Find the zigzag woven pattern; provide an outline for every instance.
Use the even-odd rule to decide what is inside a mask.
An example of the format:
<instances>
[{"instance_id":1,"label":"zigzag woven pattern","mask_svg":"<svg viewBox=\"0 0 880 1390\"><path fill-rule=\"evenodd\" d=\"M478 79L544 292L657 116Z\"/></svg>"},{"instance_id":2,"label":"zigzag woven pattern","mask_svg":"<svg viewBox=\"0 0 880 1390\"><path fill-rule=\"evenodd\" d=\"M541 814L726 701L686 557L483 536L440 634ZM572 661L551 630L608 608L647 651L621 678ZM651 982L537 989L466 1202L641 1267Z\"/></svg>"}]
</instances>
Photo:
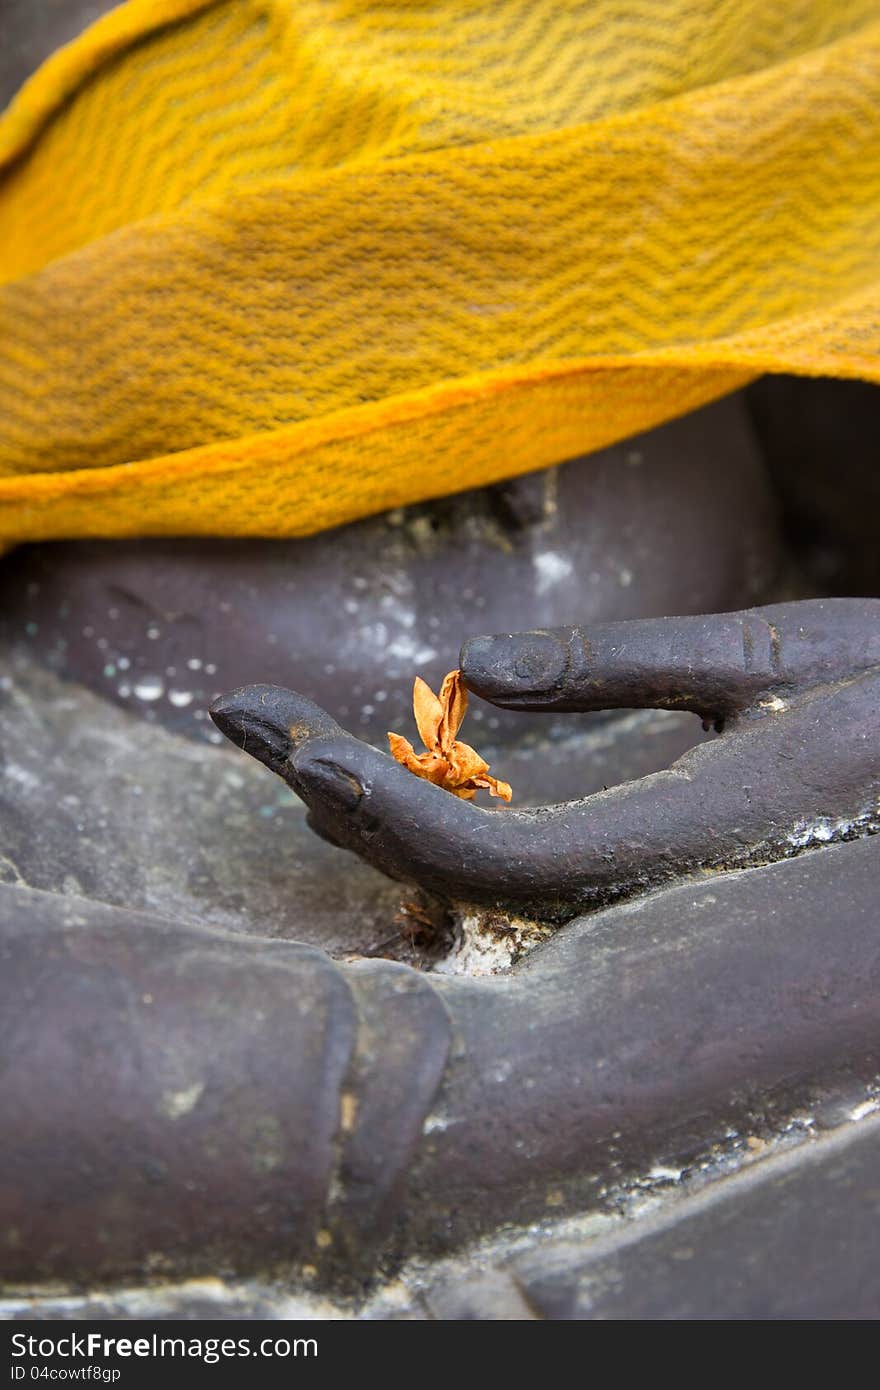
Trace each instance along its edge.
<instances>
[{"instance_id":1,"label":"zigzag woven pattern","mask_svg":"<svg viewBox=\"0 0 880 1390\"><path fill-rule=\"evenodd\" d=\"M130 0L43 66L0 121L0 541L81 535L304 534L380 509L485 483L597 448L688 410L767 370L880 378L880 0L492 0L477 6L458 0Z\"/></svg>"}]
</instances>

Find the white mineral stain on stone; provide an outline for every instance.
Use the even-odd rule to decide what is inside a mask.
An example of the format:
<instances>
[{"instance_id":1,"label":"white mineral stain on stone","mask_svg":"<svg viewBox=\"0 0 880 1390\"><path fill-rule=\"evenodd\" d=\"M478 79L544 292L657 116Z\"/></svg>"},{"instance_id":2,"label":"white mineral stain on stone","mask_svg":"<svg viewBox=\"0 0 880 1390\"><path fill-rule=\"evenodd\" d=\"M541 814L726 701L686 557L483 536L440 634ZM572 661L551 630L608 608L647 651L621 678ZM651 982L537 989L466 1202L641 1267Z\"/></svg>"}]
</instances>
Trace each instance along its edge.
<instances>
[{"instance_id":1,"label":"white mineral stain on stone","mask_svg":"<svg viewBox=\"0 0 880 1390\"><path fill-rule=\"evenodd\" d=\"M867 1100L854 1107L849 1113L850 1120L857 1122L880 1110L880 1097L875 1097Z\"/></svg>"},{"instance_id":2,"label":"white mineral stain on stone","mask_svg":"<svg viewBox=\"0 0 880 1390\"><path fill-rule=\"evenodd\" d=\"M416 612L396 594L391 593L382 595L380 608L388 620L408 629L414 627L416 622Z\"/></svg>"},{"instance_id":3,"label":"white mineral stain on stone","mask_svg":"<svg viewBox=\"0 0 880 1390\"><path fill-rule=\"evenodd\" d=\"M430 1113L425 1119L422 1127L424 1135L436 1132L443 1132L452 1126L462 1121L446 1115L441 1112Z\"/></svg>"},{"instance_id":4,"label":"white mineral stain on stone","mask_svg":"<svg viewBox=\"0 0 880 1390\"><path fill-rule=\"evenodd\" d=\"M648 1176L652 1181L675 1182L679 1181L683 1174L684 1170L679 1168L673 1168L662 1165L657 1165L650 1169Z\"/></svg>"},{"instance_id":5,"label":"white mineral stain on stone","mask_svg":"<svg viewBox=\"0 0 880 1390\"><path fill-rule=\"evenodd\" d=\"M819 844L828 843L848 837L856 833L860 828L869 829L868 818L862 817L852 820L843 818L835 820L829 817L818 817L813 820L802 820L796 823L787 841L796 850Z\"/></svg>"},{"instance_id":6,"label":"white mineral stain on stone","mask_svg":"<svg viewBox=\"0 0 880 1390\"><path fill-rule=\"evenodd\" d=\"M456 944L448 955L433 967L433 973L449 975L486 976L504 972L552 934L553 928L519 918L476 913L464 915L461 919Z\"/></svg>"},{"instance_id":7,"label":"white mineral stain on stone","mask_svg":"<svg viewBox=\"0 0 880 1390\"><path fill-rule=\"evenodd\" d=\"M133 692L138 699L149 702L157 700L163 695L165 689L163 681L159 676L143 676L133 687Z\"/></svg>"},{"instance_id":8,"label":"white mineral stain on stone","mask_svg":"<svg viewBox=\"0 0 880 1390\"><path fill-rule=\"evenodd\" d=\"M357 632L359 641L367 648L373 648L377 650L385 649L388 639L388 628L386 623L377 621L363 625Z\"/></svg>"},{"instance_id":9,"label":"white mineral stain on stone","mask_svg":"<svg viewBox=\"0 0 880 1390\"><path fill-rule=\"evenodd\" d=\"M389 644L387 651L388 655L404 661L420 664L425 663L435 658L437 654L436 649L422 645L409 636L402 634Z\"/></svg>"},{"instance_id":10,"label":"white mineral stain on stone","mask_svg":"<svg viewBox=\"0 0 880 1390\"><path fill-rule=\"evenodd\" d=\"M205 1088L204 1082L196 1082L191 1086L180 1090L164 1092L161 1099L161 1107L164 1113L171 1119L177 1119L191 1112L199 1100Z\"/></svg>"},{"instance_id":11,"label":"white mineral stain on stone","mask_svg":"<svg viewBox=\"0 0 880 1390\"><path fill-rule=\"evenodd\" d=\"M16 782L27 790L34 790L40 786L40 780L33 772L14 763L8 763L4 770L6 777Z\"/></svg>"},{"instance_id":12,"label":"white mineral stain on stone","mask_svg":"<svg viewBox=\"0 0 880 1390\"><path fill-rule=\"evenodd\" d=\"M572 561L564 556L552 551L545 551L533 555L532 560L536 578L536 588L539 595L545 593L572 574Z\"/></svg>"}]
</instances>

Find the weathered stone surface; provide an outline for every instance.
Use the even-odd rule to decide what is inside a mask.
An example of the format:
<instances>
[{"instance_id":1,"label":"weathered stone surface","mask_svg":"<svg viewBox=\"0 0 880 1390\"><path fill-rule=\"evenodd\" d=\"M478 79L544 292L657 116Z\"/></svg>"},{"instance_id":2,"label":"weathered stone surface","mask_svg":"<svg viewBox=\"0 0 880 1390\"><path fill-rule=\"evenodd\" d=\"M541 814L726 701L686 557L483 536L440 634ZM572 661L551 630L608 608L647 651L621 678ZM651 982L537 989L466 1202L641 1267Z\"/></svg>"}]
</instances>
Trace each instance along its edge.
<instances>
[{"instance_id":1,"label":"weathered stone surface","mask_svg":"<svg viewBox=\"0 0 880 1390\"><path fill-rule=\"evenodd\" d=\"M236 930L309 941L335 952L362 951L390 933L401 890L365 866L320 842L308 829L298 801L235 750L196 743L147 724L41 669L37 663L5 653L0 701L0 876L9 882Z\"/></svg>"},{"instance_id":2,"label":"weathered stone surface","mask_svg":"<svg viewBox=\"0 0 880 1390\"><path fill-rule=\"evenodd\" d=\"M823 594L880 594L880 547L878 529L880 514L880 479L876 459L876 442L880 428L880 391L875 384L861 381L768 376L752 384L743 396L781 504L787 542L792 548L808 582Z\"/></svg>"},{"instance_id":3,"label":"weathered stone surface","mask_svg":"<svg viewBox=\"0 0 880 1390\"><path fill-rule=\"evenodd\" d=\"M63 1278L78 1286L146 1274L318 1270L326 1264L331 1281L345 1287L370 1273L391 1223L402 1209L409 1168L445 1065L452 1025L426 976L386 961L343 972L326 955L300 944L210 931L76 899L3 884L0 888L0 1004L10 1042L0 1077L0 1107L14 1120L0 1156L0 1278L7 1283Z\"/></svg>"},{"instance_id":4,"label":"weathered stone surface","mask_svg":"<svg viewBox=\"0 0 880 1390\"><path fill-rule=\"evenodd\" d=\"M361 1318L385 1320L674 1319L876 1318L880 1313L880 1208L877 1185L880 1118L854 1120L848 1116L846 1125L819 1139L804 1138L763 1159L756 1143L744 1167L730 1177L715 1176L700 1191L687 1195L668 1175L664 1188L657 1182L638 1214L582 1221L548 1220L528 1229L515 1228L438 1265L412 1264L365 1299L341 1300L276 1284L216 1279L65 1297L8 1298L0 1304L0 1316L10 1319L182 1318ZM879 1108L877 1099L855 1107L850 1099L849 1110L855 1116Z\"/></svg>"},{"instance_id":5,"label":"weathered stone surface","mask_svg":"<svg viewBox=\"0 0 880 1390\"><path fill-rule=\"evenodd\" d=\"M419 1256L393 1281L347 1302L310 1293L306 1282L246 1283L235 1276L79 1296L11 1299L1 1309L9 1317L877 1317L878 1124L850 1097L876 1065L878 840L812 852L773 869L705 878L573 924L507 981L428 983L379 965L348 972L271 936L317 942L338 953L362 950L388 931L400 890L312 838L296 805L231 750L201 750L155 725L197 733L212 693L256 678L303 686L304 652L313 694L368 738L407 724L414 662L436 680L466 633L600 619L729 607L761 600L779 561L773 511L739 397L588 462L290 546L170 543L48 547L7 557L0 578L6 636L39 652L37 660L125 707L121 711L5 652L0 748L6 762L0 818L0 901L16 904L2 946L24 948L0 983L23 1025L25 1068L0 1070L35 1141L15 1128L15 1179L49 1182L48 1195L14 1215L55 1222L71 1264L31 1230L10 1269L119 1271L141 1265L139 1278L194 1264L235 1271L282 1247L286 1262L326 1230L341 1266L381 1246L396 1215L395 1250L461 1249L441 1270ZM878 591L873 441L877 393L859 383L763 383L748 393L802 562L819 589ZM470 719L511 751L498 771L515 782L520 806L576 796L667 764L696 738L692 720L639 714L614 721L567 718L558 729L475 707ZM7 98L39 60L116 0L8 0L0 88ZM791 1127L793 1106L843 1130L729 1178L719 1177ZM328 1227L317 1226L333 1096L356 1095L329 1166L340 1178ZM459 1244L515 1213L532 1222L489 1246ZM447 1045L446 1019L455 1025L445 1090L419 1129ZM158 1099L155 1151L144 1143L142 1102ZM663 1204L656 1216L630 1221L633 1191ZM62 927L63 950L41 951L46 914ZM197 1098L181 1073L191 1062L207 1087ZM179 1135L202 1104L200 1140ZM254 1127L254 1098L273 1102ZM173 1229L157 1193L182 1215Z\"/></svg>"},{"instance_id":6,"label":"weathered stone surface","mask_svg":"<svg viewBox=\"0 0 880 1390\"><path fill-rule=\"evenodd\" d=\"M816 850L764 868L702 877L572 922L505 976L484 983L433 977L454 1018L461 1051L452 1058L431 1129L414 1167L413 1182L425 1198L409 1214L415 1236L439 1253L499 1221L531 1222L552 1211L598 1207L615 1183L659 1165L685 1170L732 1129L761 1136L794 1111L880 1071L880 943L876 906L880 889L880 836Z\"/></svg>"},{"instance_id":7,"label":"weathered stone surface","mask_svg":"<svg viewBox=\"0 0 880 1390\"><path fill-rule=\"evenodd\" d=\"M880 1314L880 1121L878 1117L780 1156L716 1185L700 1196L672 1206L663 1214L596 1242L594 1248L563 1243L537 1246L504 1271L512 1289L504 1295L507 1308L524 1301L532 1315L553 1318L630 1319L706 1319L877 1318ZM494 1281L478 1283L469 1300L471 1308L483 1308L494 1292ZM448 1290L431 1303L449 1307Z\"/></svg>"},{"instance_id":8,"label":"weathered stone surface","mask_svg":"<svg viewBox=\"0 0 880 1390\"><path fill-rule=\"evenodd\" d=\"M199 1276L299 1269L299 1280L365 1297L371 1273L454 1252L504 1226L617 1209L627 1187L652 1172L699 1185L733 1135L771 1141L799 1110L831 1105L880 1071L880 939L877 932L880 836L810 852L766 868L705 877L571 923L506 977L477 981L422 975L388 962L341 966L308 947L205 929L9 885L0 888L0 990L9 1039L0 1105L15 1121L0 1157L5 1227L19 1235L0 1250L5 1281L64 1279L78 1286L146 1274Z\"/></svg>"},{"instance_id":9,"label":"weathered stone surface","mask_svg":"<svg viewBox=\"0 0 880 1390\"><path fill-rule=\"evenodd\" d=\"M320 841L306 826L304 807L250 759L227 745L209 746L149 725L77 685L63 682L21 648L0 650L0 880L239 930L312 942L335 954L365 952L393 934L403 890L354 858ZM691 715L640 712L597 722L591 732L555 743L526 739L506 756L520 804L582 794L665 765L700 735L699 722Z\"/></svg>"},{"instance_id":10,"label":"weathered stone surface","mask_svg":"<svg viewBox=\"0 0 880 1390\"><path fill-rule=\"evenodd\" d=\"M345 847L384 872L446 901L558 922L605 903L661 886L689 872L738 868L787 856L793 849L880 829L880 742L876 739L880 675L880 600L830 599L767 606L737 613L645 620L478 638L465 644L460 661L465 682L505 708L581 711L643 705L698 712L720 732L716 742L692 749L666 771L564 803L492 811L443 790L342 729L327 712L296 691L256 684L224 695L211 706L211 718L230 740L276 773L309 807L309 824L331 843Z\"/></svg>"},{"instance_id":11,"label":"weathered stone surface","mask_svg":"<svg viewBox=\"0 0 880 1390\"><path fill-rule=\"evenodd\" d=\"M325 955L300 945L213 933L86 902L4 885L0 889L0 986L8 1045L0 1082L3 1112L10 1120L2 1155L0 1272L7 1283L64 1277L80 1285L145 1271L157 1278L170 1271L265 1270L306 1260L316 1245L338 1141L339 1096L355 1047L357 1017L351 991Z\"/></svg>"},{"instance_id":12,"label":"weathered stone surface","mask_svg":"<svg viewBox=\"0 0 880 1390\"><path fill-rule=\"evenodd\" d=\"M411 728L411 690L416 673L435 685L457 664L460 642L469 635L584 621L723 610L762 601L777 575L780 561L775 510L740 397L732 397L625 444L520 480L370 519L311 538L287 542L184 539L56 544L24 548L0 562L0 636L23 639L54 669L148 719L194 736L205 733L204 710L216 694L255 681L301 689L357 735L384 744L386 731ZM552 722L474 704L466 726L482 743L519 744L530 731L543 742ZM563 737L590 726L589 720L568 718L560 725Z\"/></svg>"}]
</instances>

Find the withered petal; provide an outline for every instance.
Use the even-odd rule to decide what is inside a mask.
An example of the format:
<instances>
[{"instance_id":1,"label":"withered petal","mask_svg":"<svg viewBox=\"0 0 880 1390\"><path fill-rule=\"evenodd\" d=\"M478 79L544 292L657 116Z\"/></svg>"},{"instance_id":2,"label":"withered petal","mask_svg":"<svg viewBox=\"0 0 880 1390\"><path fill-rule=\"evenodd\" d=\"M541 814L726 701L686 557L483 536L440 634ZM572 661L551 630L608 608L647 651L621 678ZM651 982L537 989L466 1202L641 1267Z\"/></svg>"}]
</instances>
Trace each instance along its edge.
<instances>
[{"instance_id":1,"label":"withered petal","mask_svg":"<svg viewBox=\"0 0 880 1390\"><path fill-rule=\"evenodd\" d=\"M512 790L509 784L488 775L489 764L469 745L454 738L467 710L467 695L459 669L446 674L438 698L420 676L415 678L413 690L413 709L418 730L427 751L418 754L403 736L389 732L387 736L393 757L414 774L465 800L472 800L478 788L487 789L492 796L508 802L512 799Z\"/></svg>"},{"instance_id":2,"label":"withered petal","mask_svg":"<svg viewBox=\"0 0 880 1390\"><path fill-rule=\"evenodd\" d=\"M440 742L444 752L448 752L450 746L454 740L464 718L467 708L467 693L462 681L460 670L456 669L447 674L440 689L439 700L443 713L439 731Z\"/></svg>"},{"instance_id":3,"label":"withered petal","mask_svg":"<svg viewBox=\"0 0 880 1390\"><path fill-rule=\"evenodd\" d=\"M491 796L500 798L506 802L510 802L512 798L512 789L510 785L500 780L490 776L474 777L474 785L481 788L489 790Z\"/></svg>"},{"instance_id":4,"label":"withered petal","mask_svg":"<svg viewBox=\"0 0 880 1390\"><path fill-rule=\"evenodd\" d=\"M455 741L449 753L449 761L456 774L458 780L463 783L488 771L489 765L472 747L460 741Z\"/></svg>"},{"instance_id":5,"label":"withered petal","mask_svg":"<svg viewBox=\"0 0 880 1390\"><path fill-rule=\"evenodd\" d=\"M447 760L442 755L427 753L421 756L421 765L419 775L435 784L448 789L450 766Z\"/></svg>"},{"instance_id":6,"label":"withered petal","mask_svg":"<svg viewBox=\"0 0 880 1390\"><path fill-rule=\"evenodd\" d=\"M392 756L412 773L437 785L445 785L449 772L449 762L441 755L432 752L416 753L411 744L402 736L389 732L387 736Z\"/></svg>"},{"instance_id":7,"label":"withered petal","mask_svg":"<svg viewBox=\"0 0 880 1390\"><path fill-rule=\"evenodd\" d=\"M419 734L426 748L430 751L438 751L441 743L440 732L444 714L444 706L421 677L416 677L413 689L413 707L415 719Z\"/></svg>"},{"instance_id":8,"label":"withered petal","mask_svg":"<svg viewBox=\"0 0 880 1390\"><path fill-rule=\"evenodd\" d=\"M391 753L394 758L410 770L420 775L419 758L410 742L399 734L388 732L387 736Z\"/></svg>"}]
</instances>

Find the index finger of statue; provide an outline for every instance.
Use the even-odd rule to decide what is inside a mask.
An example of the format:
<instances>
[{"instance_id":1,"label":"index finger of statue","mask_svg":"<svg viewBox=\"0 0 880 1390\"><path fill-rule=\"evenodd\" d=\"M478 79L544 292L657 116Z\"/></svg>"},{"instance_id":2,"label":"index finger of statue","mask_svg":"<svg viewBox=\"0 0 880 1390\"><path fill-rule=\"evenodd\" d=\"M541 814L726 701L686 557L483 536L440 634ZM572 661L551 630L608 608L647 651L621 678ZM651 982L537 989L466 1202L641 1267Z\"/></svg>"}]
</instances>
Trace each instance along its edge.
<instances>
[{"instance_id":1,"label":"index finger of statue","mask_svg":"<svg viewBox=\"0 0 880 1390\"><path fill-rule=\"evenodd\" d=\"M411 774L393 759L346 733L315 706L292 692L241 691L226 699L221 717L236 734L235 741L279 773L309 807L311 821L327 839L351 850L393 878L414 883L438 897L471 905L502 906L557 921L613 897L697 868L730 868L787 853L810 842L873 827L880 802L880 754L870 740L880 675L875 671L804 696L765 719L745 720L723 739L692 749L667 770L576 801L531 810L483 809ZM257 708L263 727L270 707L279 722L277 739L264 730L252 739L246 733Z\"/></svg>"},{"instance_id":2,"label":"index finger of statue","mask_svg":"<svg viewBox=\"0 0 880 1390\"><path fill-rule=\"evenodd\" d=\"M356 852L392 877L404 877L411 881L445 883L449 876L442 845L447 844L453 862L461 862L464 846L468 845L486 812L413 775L392 758L346 732L324 710L299 693L268 685L253 685L222 696L210 708L215 725L238 747L257 759L282 778L309 808L309 824L323 838Z\"/></svg>"},{"instance_id":3,"label":"index finger of statue","mask_svg":"<svg viewBox=\"0 0 880 1390\"><path fill-rule=\"evenodd\" d=\"M690 710L714 722L748 709L759 710L774 697L790 697L813 687L844 679L880 663L880 601L872 599L831 599L772 606L717 615L658 618L471 638L463 647L459 662L468 689L505 709L581 711L643 707Z\"/></svg>"}]
</instances>

